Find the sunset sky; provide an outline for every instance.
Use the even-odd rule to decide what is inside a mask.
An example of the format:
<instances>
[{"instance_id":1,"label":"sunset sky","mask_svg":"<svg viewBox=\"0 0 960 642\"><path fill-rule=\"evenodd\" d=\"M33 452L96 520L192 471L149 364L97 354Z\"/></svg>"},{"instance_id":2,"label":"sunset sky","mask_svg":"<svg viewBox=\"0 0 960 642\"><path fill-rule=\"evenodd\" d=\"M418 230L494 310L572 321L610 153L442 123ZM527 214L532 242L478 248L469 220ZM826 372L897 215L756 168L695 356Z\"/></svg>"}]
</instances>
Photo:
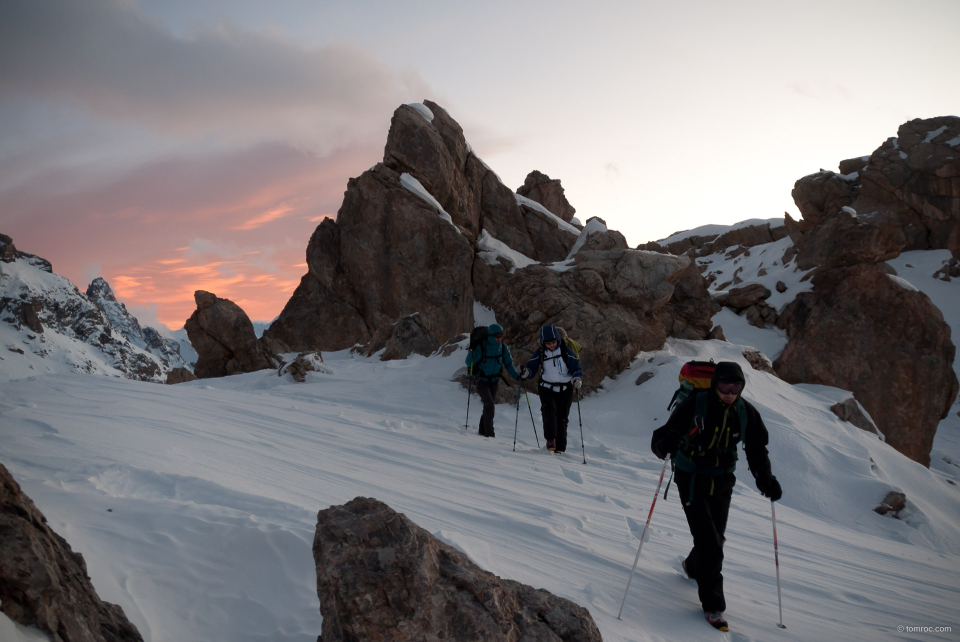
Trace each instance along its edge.
<instances>
[{"instance_id":1,"label":"sunset sky","mask_svg":"<svg viewBox=\"0 0 960 642\"><path fill-rule=\"evenodd\" d=\"M102 275L142 322L178 329L195 308L192 293L199 288L236 301L255 321L275 318L305 272L305 247L318 221L338 211L347 182L381 159L390 118L397 105L431 99L448 108L478 154L514 189L533 168L561 180L580 220L599 215L633 245L704 224L798 214L789 195L795 180L820 168L835 169L840 159L869 154L907 120L960 113L960 4L957 0L757 2L736 1L616 2L325 2L321 0L6 0L0 3L0 232L10 235L19 249L42 256L80 288Z\"/></svg>"}]
</instances>

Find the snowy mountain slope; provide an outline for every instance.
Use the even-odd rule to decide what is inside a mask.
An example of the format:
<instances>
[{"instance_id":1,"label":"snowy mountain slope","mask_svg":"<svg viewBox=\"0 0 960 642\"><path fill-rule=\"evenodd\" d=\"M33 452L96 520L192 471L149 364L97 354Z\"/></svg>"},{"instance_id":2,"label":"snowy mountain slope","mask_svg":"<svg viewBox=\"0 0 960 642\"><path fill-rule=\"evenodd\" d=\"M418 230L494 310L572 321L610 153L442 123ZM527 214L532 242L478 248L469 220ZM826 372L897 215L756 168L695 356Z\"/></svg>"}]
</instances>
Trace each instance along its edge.
<instances>
[{"instance_id":1,"label":"snowy mountain slope","mask_svg":"<svg viewBox=\"0 0 960 642\"><path fill-rule=\"evenodd\" d=\"M172 367L188 367L180 356L177 342L163 338L154 328L144 327L116 300L105 281L97 278L91 286L91 297L87 296L68 280L52 272L47 261L33 257L0 263L0 333L0 381L57 372L80 372L128 377L146 381L161 382ZM32 313L40 325L33 328L23 320Z\"/></svg>"},{"instance_id":2,"label":"snowy mountain slope","mask_svg":"<svg viewBox=\"0 0 960 642\"><path fill-rule=\"evenodd\" d=\"M569 453L558 457L536 448L528 415L520 416L517 452L512 452L515 407L498 406L497 440L476 436L477 404L471 404L471 431L463 431L466 392L450 380L465 354L384 362L343 352L324 355L329 374L310 373L304 385L267 371L172 386L153 386L121 379L60 374L9 382L0 386L0 457L60 533L84 556L101 597L120 604L148 640L314 640L320 628L311 545L317 510L364 494L381 499L499 575L542 587L588 607L606 640L950 640L955 633L898 634L897 625L960 627L955 608L960 582L960 487L947 483L948 475L908 460L872 435L839 421L828 409L836 392L791 386L748 367L740 354L742 347L719 341L670 341L663 350L638 356L629 370L581 403L587 466L578 451L580 427L574 409ZM777 505L786 631L778 630L769 502L760 497L742 461L727 533L725 572L731 634L719 634L702 622L694 584L679 576L678 561L692 544L674 486L658 504L621 622L616 616L662 464L649 453L650 432L664 421L680 363L690 358L739 360L748 376L746 396L758 406L771 432L771 459L786 493ZM871 511L890 488L906 492L908 505L900 521ZM633 381L649 370L654 377L638 387ZM537 398L530 397L538 428Z\"/></svg>"},{"instance_id":3,"label":"snowy mountain slope","mask_svg":"<svg viewBox=\"0 0 960 642\"><path fill-rule=\"evenodd\" d=\"M665 246L689 238L697 236L719 236L727 232L740 229L751 226L768 224L772 227L779 227L784 225L784 219L782 218L759 219L749 219L730 225L709 224L688 230L677 232L666 238L656 241L658 245Z\"/></svg>"},{"instance_id":4,"label":"snowy mountain slope","mask_svg":"<svg viewBox=\"0 0 960 642\"><path fill-rule=\"evenodd\" d=\"M88 287L85 295L104 312L113 329L117 331L132 344L165 360L170 368L181 367L192 371L192 367L180 356L180 344L176 341L165 337L157 330L148 326L143 327L135 317L128 312L125 305L117 300L108 283L101 277L96 277Z\"/></svg>"}]
</instances>

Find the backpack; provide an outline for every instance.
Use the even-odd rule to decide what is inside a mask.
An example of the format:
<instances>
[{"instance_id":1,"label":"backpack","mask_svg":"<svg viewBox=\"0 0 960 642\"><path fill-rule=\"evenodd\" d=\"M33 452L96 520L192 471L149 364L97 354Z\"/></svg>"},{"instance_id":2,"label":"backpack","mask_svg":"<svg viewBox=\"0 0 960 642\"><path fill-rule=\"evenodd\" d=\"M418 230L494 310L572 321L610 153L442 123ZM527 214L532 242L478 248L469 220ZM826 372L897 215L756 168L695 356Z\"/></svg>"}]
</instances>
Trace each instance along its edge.
<instances>
[{"instance_id":1,"label":"backpack","mask_svg":"<svg viewBox=\"0 0 960 642\"><path fill-rule=\"evenodd\" d=\"M686 363L682 366L678 377L680 384L668 405L668 411L678 406L695 390L706 390L710 389L715 366L713 361L706 362L693 360Z\"/></svg>"},{"instance_id":2,"label":"backpack","mask_svg":"<svg viewBox=\"0 0 960 642\"><path fill-rule=\"evenodd\" d=\"M485 326L478 326L473 329L470 334L469 351L472 352L480 345L484 343L488 338L488 326L484 325Z\"/></svg>"},{"instance_id":3,"label":"backpack","mask_svg":"<svg viewBox=\"0 0 960 642\"><path fill-rule=\"evenodd\" d=\"M479 346L481 350L481 356L479 360L470 366L471 375L474 368L487 359L485 346L489 337L488 326L478 326L473 329L470 334L469 351L472 354ZM503 349L497 358L498 363L502 364L503 354Z\"/></svg>"},{"instance_id":4,"label":"backpack","mask_svg":"<svg viewBox=\"0 0 960 642\"><path fill-rule=\"evenodd\" d=\"M580 359L580 355L582 348L581 344L570 338L563 327L555 325L555 329L562 340L578 360Z\"/></svg>"}]
</instances>

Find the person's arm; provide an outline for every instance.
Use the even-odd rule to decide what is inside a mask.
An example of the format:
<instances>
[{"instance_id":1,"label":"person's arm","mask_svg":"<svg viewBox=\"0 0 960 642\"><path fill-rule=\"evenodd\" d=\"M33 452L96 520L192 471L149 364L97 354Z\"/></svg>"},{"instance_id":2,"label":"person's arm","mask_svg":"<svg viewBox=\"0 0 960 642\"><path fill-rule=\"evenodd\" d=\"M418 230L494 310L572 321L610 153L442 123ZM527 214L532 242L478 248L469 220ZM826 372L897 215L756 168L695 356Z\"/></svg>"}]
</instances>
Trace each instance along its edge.
<instances>
[{"instance_id":1,"label":"person's arm","mask_svg":"<svg viewBox=\"0 0 960 642\"><path fill-rule=\"evenodd\" d=\"M525 367L529 374L528 373L527 379L530 379L536 376L540 369L541 365L540 354L539 350L534 353L532 358L526 363Z\"/></svg>"},{"instance_id":2,"label":"person's arm","mask_svg":"<svg viewBox=\"0 0 960 642\"><path fill-rule=\"evenodd\" d=\"M769 441L769 433L759 413L753 405L744 400L745 411L748 417L746 434L742 436L744 448L749 468L755 479L757 487L761 494L777 502L782 496L782 489L777 479L772 473L772 469L767 448Z\"/></svg>"},{"instance_id":3,"label":"person's arm","mask_svg":"<svg viewBox=\"0 0 960 642\"><path fill-rule=\"evenodd\" d=\"M572 378L583 378L583 372L580 365L579 359L575 356L571 350L567 350L566 364Z\"/></svg>"},{"instance_id":4,"label":"person's arm","mask_svg":"<svg viewBox=\"0 0 960 642\"><path fill-rule=\"evenodd\" d=\"M696 394L692 394L677 407L664 425L653 432L651 443L651 449L658 458L662 459L676 452L685 432L690 425L696 410Z\"/></svg>"},{"instance_id":5,"label":"person's arm","mask_svg":"<svg viewBox=\"0 0 960 642\"><path fill-rule=\"evenodd\" d=\"M503 365L514 379L518 381L521 379L519 372L515 368L509 348L506 344L503 344Z\"/></svg>"}]
</instances>

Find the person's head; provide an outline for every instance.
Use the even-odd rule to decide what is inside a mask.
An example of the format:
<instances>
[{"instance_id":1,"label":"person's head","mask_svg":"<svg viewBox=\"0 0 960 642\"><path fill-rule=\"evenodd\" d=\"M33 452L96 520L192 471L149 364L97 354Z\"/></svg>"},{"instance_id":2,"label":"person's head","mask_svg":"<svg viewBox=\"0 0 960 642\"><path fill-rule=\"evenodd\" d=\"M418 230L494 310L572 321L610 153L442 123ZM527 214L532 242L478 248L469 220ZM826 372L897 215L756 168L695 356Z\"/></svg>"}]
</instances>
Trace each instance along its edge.
<instances>
[{"instance_id":1,"label":"person's head","mask_svg":"<svg viewBox=\"0 0 960 642\"><path fill-rule=\"evenodd\" d=\"M502 342L504 333L503 327L495 323L488 326L488 335L498 341Z\"/></svg>"},{"instance_id":2,"label":"person's head","mask_svg":"<svg viewBox=\"0 0 960 642\"><path fill-rule=\"evenodd\" d=\"M745 386L745 379L741 367L736 362L720 362L716 364L710 387L717 392L716 393L723 403L729 405L735 403L741 394Z\"/></svg>"},{"instance_id":3,"label":"person's head","mask_svg":"<svg viewBox=\"0 0 960 642\"><path fill-rule=\"evenodd\" d=\"M559 343L559 336L554 325L546 325L541 328L540 333L540 339L541 343L546 349L551 350L555 349Z\"/></svg>"}]
</instances>

